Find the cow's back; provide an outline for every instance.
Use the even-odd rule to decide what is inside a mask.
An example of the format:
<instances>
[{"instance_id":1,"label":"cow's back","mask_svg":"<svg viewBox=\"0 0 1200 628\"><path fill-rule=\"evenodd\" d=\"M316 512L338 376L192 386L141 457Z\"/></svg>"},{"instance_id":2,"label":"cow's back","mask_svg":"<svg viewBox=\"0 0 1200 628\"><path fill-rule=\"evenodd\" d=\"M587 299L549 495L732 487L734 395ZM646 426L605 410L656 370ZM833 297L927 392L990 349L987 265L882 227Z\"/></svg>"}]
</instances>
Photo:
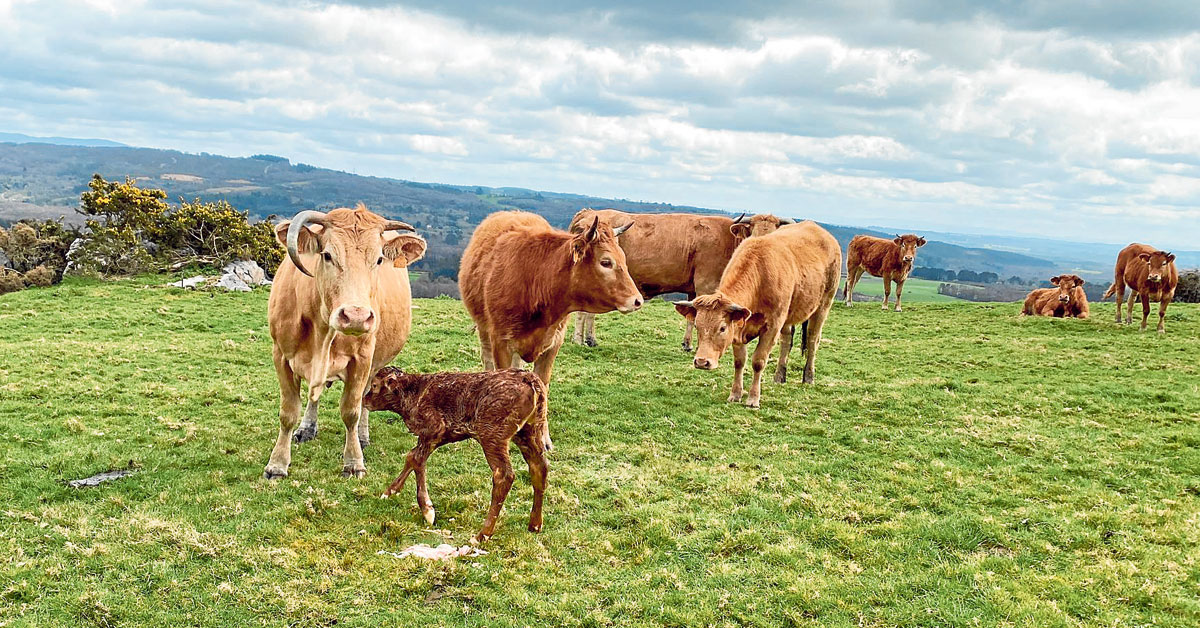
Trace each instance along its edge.
<instances>
[{"instance_id":1,"label":"cow's back","mask_svg":"<svg viewBox=\"0 0 1200 628\"><path fill-rule=\"evenodd\" d=\"M518 231L553 231L546 219L533 213L517 211L506 211L491 214L477 226L460 261L459 282L461 296L465 307L478 324L485 314L485 292L490 272L496 268L500 252L496 250L497 240L507 233Z\"/></svg>"},{"instance_id":2,"label":"cow's back","mask_svg":"<svg viewBox=\"0 0 1200 628\"><path fill-rule=\"evenodd\" d=\"M703 216L682 213L660 214L634 214L608 209L581 211L572 222L573 229L595 215L603 223L615 228L633 223L618 239L625 254L629 274L647 296L676 291L692 292L700 288L714 289L734 247L734 235L728 230L733 223L731 218L716 216Z\"/></svg>"},{"instance_id":3,"label":"cow's back","mask_svg":"<svg viewBox=\"0 0 1200 628\"><path fill-rule=\"evenodd\" d=\"M849 242L847 253L847 262L863 267L873 275L881 275L886 269L889 254L896 245L893 241L877 237L865 235L857 235Z\"/></svg>"},{"instance_id":4,"label":"cow's back","mask_svg":"<svg viewBox=\"0 0 1200 628\"><path fill-rule=\"evenodd\" d=\"M837 289L841 266L841 249L835 238L827 231L811 220L783 227L770 234L744 241L736 248L722 277L720 291L727 294L743 291L747 283L755 285L757 296L753 305L743 304L755 312L786 304L789 310L787 317L788 323L806 320L824 303L831 301Z\"/></svg>"}]
</instances>

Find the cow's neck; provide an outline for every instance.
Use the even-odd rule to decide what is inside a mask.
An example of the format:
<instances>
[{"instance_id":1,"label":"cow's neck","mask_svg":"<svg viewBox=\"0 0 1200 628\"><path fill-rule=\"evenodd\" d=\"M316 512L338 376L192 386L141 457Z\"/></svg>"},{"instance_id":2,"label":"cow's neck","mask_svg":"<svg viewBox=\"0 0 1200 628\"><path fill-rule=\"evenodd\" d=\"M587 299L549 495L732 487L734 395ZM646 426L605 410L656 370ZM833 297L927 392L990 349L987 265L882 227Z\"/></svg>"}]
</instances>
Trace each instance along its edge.
<instances>
[{"instance_id":1,"label":"cow's neck","mask_svg":"<svg viewBox=\"0 0 1200 628\"><path fill-rule=\"evenodd\" d=\"M890 262L887 266L896 269L893 279L905 280L912 270L913 262L902 262L902 250L898 245L894 245L889 252Z\"/></svg>"},{"instance_id":2,"label":"cow's neck","mask_svg":"<svg viewBox=\"0 0 1200 628\"><path fill-rule=\"evenodd\" d=\"M573 260L570 237L557 243L545 243L551 245L540 251L530 251L530 259L538 266L531 269L528 298L521 301L522 310L514 312L516 327L525 335L555 328L556 324L568 315L573 305L581 300L579 295L573 293L571 283L571 267Z\"/></svg>"}]
</instances>

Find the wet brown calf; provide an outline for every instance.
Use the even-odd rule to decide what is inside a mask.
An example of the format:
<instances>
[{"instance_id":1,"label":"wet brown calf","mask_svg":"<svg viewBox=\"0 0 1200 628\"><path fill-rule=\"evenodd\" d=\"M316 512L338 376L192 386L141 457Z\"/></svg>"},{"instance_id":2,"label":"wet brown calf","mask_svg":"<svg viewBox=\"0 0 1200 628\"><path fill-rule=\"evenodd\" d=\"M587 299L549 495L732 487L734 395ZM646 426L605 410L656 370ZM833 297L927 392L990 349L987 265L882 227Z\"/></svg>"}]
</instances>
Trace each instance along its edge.
<instances>
[{"instance_id":1,"label":"wet brown calf","mask_svg":"<svg viewBox=\"0 0 1200 628\"><path fill-rule=\"evenodd\" d=\"M1059 275L1049 280L1056 287L1050 288L1036 289L1028 295L1023 305L1022 314L1042 316L1088 318L1089 314L1089 306L1086 295L1081 286L1086 282L1077 275Z\"/></svg>"},{"instance_id":2,"label":"wet brown calf","mask_svg":"<svg viewBox=\"0 0 1200 628\"><path fill-rule=\"evenodd\" d=\"M1164 322L1166 309L1173 299L1178 282L1178 272L1174 262L1176 255L1145 244L1131 243L1120 252L1114 270L1114 280L1102 298L1116 294L1116 322L1122 322L1121 311L1126 286L1130 287L1133 293L1130 298L1125 323L1131 323L1134 300L1141 300L1143 308L1143 316L1140 329L1146 330L1151 301L1159 301L1159 319L1157 331L1161 333L1165 332Z\"/></svg>"},{"instance_id":3,"label":"wet brown calf","mask_svg":"<svg viewBox=\"0 0 1200 628\"><path fill-rule=\"evenodd\" d=\"M863 235L854 236L848 247L846 260L847 266L847 276L844 288L844 300L848 307L852 302L853 289L865 271L883 279L885 297L883 303L882 309L887 311L892 281L896 281L897 293L895 311L900 312L903 286L915 263L916 249L927 243L923 237L910 234L896 236L893 240Z\"/></svg>"},{"instance_id":4,"label":"wet brown calf","mask_svg":"<svg viewBox=\"0 0 1200 628\"><path fill-rule=\"evenodd\" d=\"M537 533L542 528L542 507L548 471L545 455L552 447L548 432L547 389L538 376L531 372L514 369L477 373L406 374L396 367L385 367L376 374L363 401L365 409L391 411L400 415L411 433L418 437L418 442L407 456L403 471L381 496L386 498L401 491L410 472L416 472L417 504L426 522L432 526L435 514L426 483L426 462L430 454L442 445L472 438L480 443L492 472L493 485L489 510L481 530L472 540L477 543L490 537L515 476L510 460L509 443L515 441L529 468L534 494L528 529Z\"/></svg>"}]
</instances>

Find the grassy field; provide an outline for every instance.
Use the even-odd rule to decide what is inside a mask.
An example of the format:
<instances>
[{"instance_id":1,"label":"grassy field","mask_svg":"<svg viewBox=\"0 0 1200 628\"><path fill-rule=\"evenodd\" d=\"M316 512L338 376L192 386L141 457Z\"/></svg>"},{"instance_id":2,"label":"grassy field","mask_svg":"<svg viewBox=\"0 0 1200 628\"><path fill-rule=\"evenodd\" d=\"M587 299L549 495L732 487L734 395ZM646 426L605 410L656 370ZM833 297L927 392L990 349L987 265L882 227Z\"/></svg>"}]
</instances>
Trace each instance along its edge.
<instances>
[{"instance_id":1,"label":"grassy field","mask_svg":"<svg viewBox=\"0 0 1200 628\"><path fill-rule=\"evenodd\" d=\"M725 404L731 369L728 356L717 373L694 370L678 348L683 320L659 300L637 314L599 318L600 348L565 347L551 392L552 456L544 533L525 531L531 496L523 467L486 556L438 565L384 554L418 542L465 542L481 525L491 482L477 444L448 445L430 459L430 485L442 532L426 530L415 507L411 482L401 499L376 497L399 470L413 439L393 416L375 415L365 480L340 479L342 428L327 395L318 439L295 447L290 478L272 484L260 478L277 430L277 397L265 320L266 293L220 294L147 287L156 280L104 284L80 282L0 296L0 625L411 626L1197 626L1200 614L1200 307L1172 305L1165 337L1110 323L1112 304L1096 304L1094 320L1020 319L1015 304L915 304L903 314L883 314L871 303L832 312L813 386L765 384L761 411ZM478 365L471 323L457 301L419 300L413 337L398 362L410 370L468 370ZM69 489L70 480L133 465L137 474L93 489Z\"/></svg>"},{"instance_id":2,"label":"grassy field","mask_svg":"<svg viewBox=\"0 0 1200 628\"><path fill-rule=\"evenodd\" d=\"M902 303L933 302L961 302L961 300L951 296L939 294L938 287L941 282L914 278L910 278L905 281ZM864 274L855 287L855 293L883 297L883 279ZM892 289L892 302L894 303L897 288L893 282Z\"/></svg>"}]
</instances>

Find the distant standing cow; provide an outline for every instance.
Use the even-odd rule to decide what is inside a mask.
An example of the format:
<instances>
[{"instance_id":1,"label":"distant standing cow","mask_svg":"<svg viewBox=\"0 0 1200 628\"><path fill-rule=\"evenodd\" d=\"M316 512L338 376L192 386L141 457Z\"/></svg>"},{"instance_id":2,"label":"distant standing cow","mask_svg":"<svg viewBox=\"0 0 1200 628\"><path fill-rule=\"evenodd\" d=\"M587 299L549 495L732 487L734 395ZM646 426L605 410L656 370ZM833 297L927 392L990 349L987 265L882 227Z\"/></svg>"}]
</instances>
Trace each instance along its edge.
<instances>
[{"instance_id":1,"label":"distant standing cow","mask_svg":"<svg viewBox=\"0 0 1200 628\"><path fill-rule=\"evenodd\" d=\"M1135 298L1141 301L1143 308L1143 316L1140 329L1146 330L1152 300L1159 302L1159 319L1157 331L1161 333L1165 332L1164 322L1166 309L1173 299L1178 283L1178 272L1174 262L1176 255L1145 244L1131 243L1119 253L1114 270L1114 280L1102 298L1116 294L1116 323L1122 323L1121 312L1126 286L1132 288L1125 323L1131 323Z\"/></svg>"},{"instance_id":2,"label":"distant standing cow","mask_svg":"<svg viewBox=\"0 0 1200 628\"><path fill-rule=\"evenodd\" d=\"M619 243L626 256L630 275L646 299L672 292L683 292L691 298L714 290L733 251L742 240L753 235L762 235L795 221L770 215L740 216L735 220L726 217L676 213L668 214L634 214L612 209L596 209L586 208L579 211L571 221L569 231L576 234L588 227L595 218L615 229L627 225L633 225L619 237ZM574 338L575 343L596 346L595 331L595 314L581 312L577 314ZM682 345L684 351L690 352L693 326L689 320Z\"/></svg>"},{"instance_id":3,"label":"distant standing cow","mask_svg":"<svg viewBox=\"0 0 1200 628\"><path fill-rule=\"evenodd\" d=\"M426 242L417 235L397 232L414 230L409 224L380 217L359 204L358 209L336 209L326 213L306 211L276 226L276 235L289 251L275 275L268 304L269 331L273 341L273 357L280 388L280 431L263 476L268 479L287 477L291 459L291 440L299 418L302 380L307 383L307 407L296 440L315 438L318 401L327 386L338 379L345 382L339 409L347 432L343 456L343 476L362 477L366 472L361 448L369 442L367 414L361 407L363 393L374 372L398 355L409 335L411 320L411 295L407 267L425 254Z\"/></svg>"},{"instance_id":4,"label":"distant standing cow","mask_svg":"<svg viewBox=\"0 0 1200 628\"><path fill-rule=\"evenodd\" d=\"M1049 279L1055 287L1034 290L1026 297L1021 314L1042 316L1088 318L1089 314L1089 305L1082 286L1086 282L1077 275L1061 275Z\"/></svg>"},{"instance_id":5,"label":"distant standing cow","mask_svg":"<svg viewBox=\"0 0 1200 628\"><path fill-rule=\"evenodd\" d=\"M849 245L846 259L847 265L847 275L844 290L845 305L849 306L852 302L853 289L865 271L882 278L885 296L882 307L884 311L888 310L892 280L896 282L896 312L901 312L901 297L904 283L913 267L917 248L927 243L923 237L910 234L897 236L892 240L864 235L854 236Z\"/></svg>"},{"instance_id":6,"label":"distant standing cow","mask_svg":"<svg viewBox=\"0 0 1200 628\"><path fill-rule=\"evenodd\" d=\"M792 345L795 324L802 324L802 343L807 357L802 382L812 384L815 372L815 361L823 327L839 283L841 263L840 247L834 237L814 222L807 221L743 242L734 253L715 292L675 304L680 314L694 321L698 336L698 348L693 362L696 369L715 370L725 350L732 344L734 356L734 375L729 402L737 402L743 398L743 373L746 357L745 343L758 339L752 362L753 379L745 405L759 408L761 392L761 374L776 339L782 339L781 351L775 377L777 384L786 382L787 362Z\"/></svg>"},{"instance_id":7,"label":"distant standing cow","mask_svg":"<svg viewBox=\"0 0 1200 628\"><path fill-rule=\"evenodd\" d=\"M459 275L463 303L475 322L481 345L481 358L487 370L510 368L515 357L535 364L535 371L548 386L553 363L562 343L568 315L576 311L603 313L615 310L627 313L640 309L643 299L627 270L626 258L616 239L628 225L614 229L596 219L578 235L553 229L545 219L533 213L512 211L491 214L476 229L464 253Z\"/></svg>"}]
</instances>

